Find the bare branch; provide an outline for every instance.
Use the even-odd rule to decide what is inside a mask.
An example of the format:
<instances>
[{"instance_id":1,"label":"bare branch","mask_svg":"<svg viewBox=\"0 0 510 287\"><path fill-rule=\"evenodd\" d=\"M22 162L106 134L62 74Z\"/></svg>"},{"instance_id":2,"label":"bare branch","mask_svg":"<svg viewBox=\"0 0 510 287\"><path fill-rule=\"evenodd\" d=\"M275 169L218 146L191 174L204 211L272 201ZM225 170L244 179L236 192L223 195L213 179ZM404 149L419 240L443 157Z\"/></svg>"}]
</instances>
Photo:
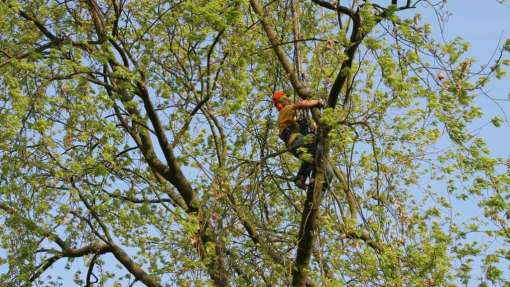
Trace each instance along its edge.
<instances>
[{"instance_id":1,"label":"bare branch","mask_svg":"<svg viewBox=\"0 0 510 287\"><path fill-rule=\"evenodd\" d=\"M109 196L113 198L117 198L133 203L137 204L150 203L148 204L162 203L166 202L168 203L172 203L174 202L170 199L161 198L163 199L153 199L135 198L133 197L120 195L109 192L105 190L102 191L105 192Z\"/></svg>"},{"instance_id":2,"label":"bare branch","mask_svg":"<svg viewBox=\"0 0 510 287\"><path fill-rule=\"evenodd\" d=\"M86 283L85 287L90 287L90 286L98 281L98 279L93 273L93 269L96 261L99 255L100 254L95 254L92 258L89 264L86 277ZM91 282L91 277L94 276L96 280L95 282Z\"/></svg>"}]
</instances>

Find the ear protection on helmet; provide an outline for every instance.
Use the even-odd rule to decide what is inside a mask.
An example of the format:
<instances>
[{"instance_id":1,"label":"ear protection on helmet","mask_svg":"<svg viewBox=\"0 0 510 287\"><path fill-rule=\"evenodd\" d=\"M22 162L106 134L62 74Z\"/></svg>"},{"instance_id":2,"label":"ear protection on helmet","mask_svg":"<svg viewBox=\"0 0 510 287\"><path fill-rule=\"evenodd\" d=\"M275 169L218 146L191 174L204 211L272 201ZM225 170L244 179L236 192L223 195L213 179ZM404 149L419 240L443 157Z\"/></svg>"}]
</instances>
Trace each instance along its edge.
<instances>
[{"instance_id":1,"label":"ear protection on helmet","mask_svg":"<svg viewBox=\"0 0 510 287\"><path fill-rule=\"evenodd\" d=\"M272 99L273 103L278 110L281 111L279 110L283 109L283 105L280 101L284 96L285 98L285 93L282 91L274 91Z\"/></svg>"}]
</instances>

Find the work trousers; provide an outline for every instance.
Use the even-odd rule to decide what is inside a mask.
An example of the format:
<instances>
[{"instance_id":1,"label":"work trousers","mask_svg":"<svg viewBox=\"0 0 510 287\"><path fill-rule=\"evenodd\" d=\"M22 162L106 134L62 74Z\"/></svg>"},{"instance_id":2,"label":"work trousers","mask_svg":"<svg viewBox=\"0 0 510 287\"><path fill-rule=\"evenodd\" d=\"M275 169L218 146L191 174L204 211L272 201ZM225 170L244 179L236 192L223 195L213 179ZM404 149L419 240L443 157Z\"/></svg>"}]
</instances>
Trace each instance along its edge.
<instances>
[{"instance_id":1,"label":"work trousers","mask_svg":"<svg viewBox=\"0 0 510 287\"><path fill-rule=\"evenodd\" d=\"M309 143L305 143L304 135L300 133L292 136L293 140L289 143L287 145L288 150L295 156L301 160L301 164L300 168L297 173L297 177L306 179L312 172L314 167L314 160L316 148L315 142ZM333 170L329 163L326 163L326 169L325 174L326 178L325 187L328 187L332 180L333 180L334 174ZM308 156L302 156L307 152Z\"/></svg>"},{"instance_id":2,"label":"work trousers","mask_svg":"<svg viewBox=\"0 0 510 287\"><path fill-rule=\"evenodd\" d=\"M292 135L292 141L289 143L287 143L287 147L290 152L302 162L297 174L297 177L307 178L313 170L314 163L313 158L315 154L315 144L313 143L305 144L304 135L299 133ZM304 154L308 154L308 156L304 156Z\"/></svg>"}]
</instances>

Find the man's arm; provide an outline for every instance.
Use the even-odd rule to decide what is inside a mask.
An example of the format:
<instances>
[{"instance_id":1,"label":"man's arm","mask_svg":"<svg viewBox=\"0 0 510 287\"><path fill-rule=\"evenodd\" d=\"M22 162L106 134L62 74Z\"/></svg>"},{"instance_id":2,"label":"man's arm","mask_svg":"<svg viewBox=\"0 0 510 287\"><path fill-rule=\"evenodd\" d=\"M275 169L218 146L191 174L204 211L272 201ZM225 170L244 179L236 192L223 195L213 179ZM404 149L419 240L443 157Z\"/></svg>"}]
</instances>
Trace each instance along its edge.
<instances>
[{"instance_id":1,"label":"man's arm","mask_svg":"<svg viewBox=\"0 0 510 287\"><path fill-rule=\"evenodd\" d=\"M323 107L323 104L321 100L313 99L315 100L302 100L294 104L294 107L297 109L307 109L317 107Z\"/></svg>"}]
</instances>

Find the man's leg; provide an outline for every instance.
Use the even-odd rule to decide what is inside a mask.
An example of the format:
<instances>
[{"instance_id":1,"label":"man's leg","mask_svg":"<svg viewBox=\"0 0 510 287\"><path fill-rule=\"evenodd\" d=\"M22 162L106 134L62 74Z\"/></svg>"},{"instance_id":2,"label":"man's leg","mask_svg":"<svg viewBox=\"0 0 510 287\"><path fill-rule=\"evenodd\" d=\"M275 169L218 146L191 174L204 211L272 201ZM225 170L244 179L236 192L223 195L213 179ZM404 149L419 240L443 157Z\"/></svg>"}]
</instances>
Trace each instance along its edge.
<instances>
[{"instance_id":1,"label":"man's leg","mask_svg":"<svg viewBox=\"0 0 510 287\"><path fill-rule=\"evenodd\" d=\"M312 144L305 144L304 136L301 134L297 134L292 142L288 147L288 148L292 154L302 161L301 165L294 180L297 186L302 189L307 189L306 180L312 172L313 167L314 145Z\"/></svg>"},{"instance_id":2,"label":"man's leg","mask_svg":"<svg viewBox=\"0 0 510 287\"><path fill-rule=\"evenodd\" d=\"M295 178L295 182L298 187L302 189L306 189L307 185L306 184L306 180L312 172L313 166L312 164L306 162L302 162L300 167Z\"/></svg>"},{"instance_id":3,"label":"man's leg","mask_svg":"<svg viewBox=\"0 0 510 287\"><path fill-rule=\"evenodd\" d=\"M313 165L314 148L314 144L312 143L305 143L305 136L301 134L297 134L293 135L294 139L291 139L291 143L287 145L288 150L297 158L304 162L306 162L312 165Z\"/></svg>"}]
</instances>

